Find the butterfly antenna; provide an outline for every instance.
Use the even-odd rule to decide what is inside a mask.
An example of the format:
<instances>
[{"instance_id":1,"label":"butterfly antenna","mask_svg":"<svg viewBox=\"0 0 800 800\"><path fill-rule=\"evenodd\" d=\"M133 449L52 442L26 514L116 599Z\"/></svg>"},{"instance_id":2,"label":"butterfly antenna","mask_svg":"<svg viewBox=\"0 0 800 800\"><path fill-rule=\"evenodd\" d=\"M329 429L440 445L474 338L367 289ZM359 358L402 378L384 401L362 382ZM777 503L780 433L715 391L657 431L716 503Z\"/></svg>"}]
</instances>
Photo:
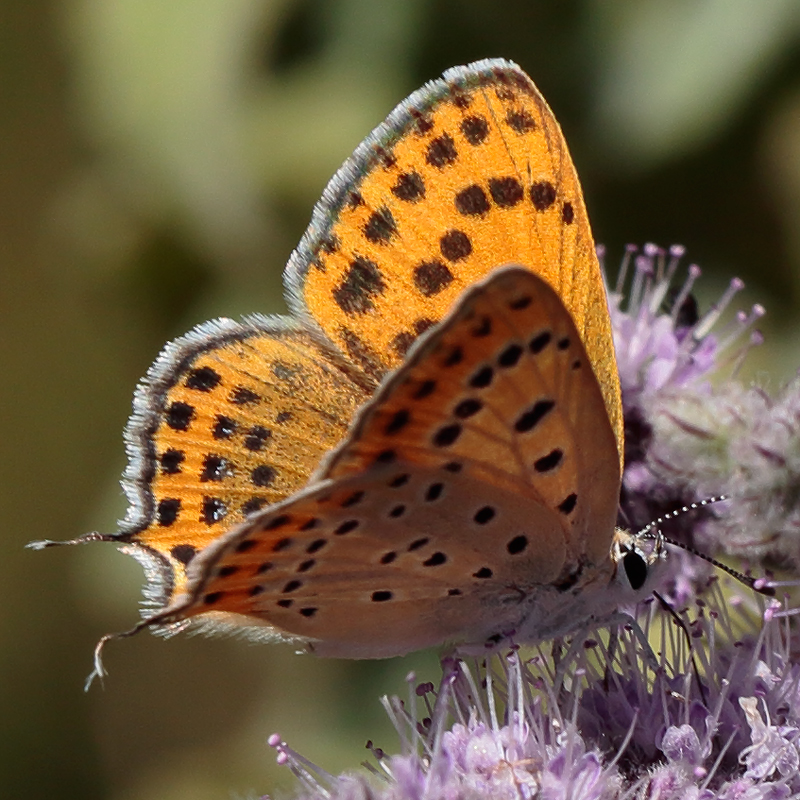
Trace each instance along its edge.
<instances>
[{"instance_id":1,"label":"butterfly antenna","mask_svg":"<svg viewBox=\"0 0 800 800\"><path fill-rule=\"evenodd\" d=\"M636 535L654 539L659 534L663 542L679 548L703 560L734 578L754 591L763 595L773 597L776 593L774 587L767 585L765 578L753 578L734 569L706 554L688 545L655 532L661 523L688 512L715 503L730 499L730 495L718 495L682 507L667 513L644 526ZM655 531L651 536L646 536L651 530Z\"/></svg>"}]
</instances>

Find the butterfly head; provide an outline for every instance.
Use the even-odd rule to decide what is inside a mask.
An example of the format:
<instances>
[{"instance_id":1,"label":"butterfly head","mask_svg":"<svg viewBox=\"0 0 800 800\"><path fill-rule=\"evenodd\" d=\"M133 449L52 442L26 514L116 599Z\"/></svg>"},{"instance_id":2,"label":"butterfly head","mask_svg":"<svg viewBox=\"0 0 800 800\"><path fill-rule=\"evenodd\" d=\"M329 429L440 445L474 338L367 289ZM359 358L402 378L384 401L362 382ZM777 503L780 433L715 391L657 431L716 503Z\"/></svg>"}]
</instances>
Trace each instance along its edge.
<instances>
[{"instance_id":1,"label":"butterfly head","mask_svg":"<svg viewBox=\"0 0 800 800\"><path fill-rule=\"evenodd\" d=\"M623 591L634 593L638 598L651 592L660 571L659 567L666 560L665 540L659 529L649 529L633 533L616 528L611 551L611 557L616 566L615 580Z\"/></svg>"}]
</instances>

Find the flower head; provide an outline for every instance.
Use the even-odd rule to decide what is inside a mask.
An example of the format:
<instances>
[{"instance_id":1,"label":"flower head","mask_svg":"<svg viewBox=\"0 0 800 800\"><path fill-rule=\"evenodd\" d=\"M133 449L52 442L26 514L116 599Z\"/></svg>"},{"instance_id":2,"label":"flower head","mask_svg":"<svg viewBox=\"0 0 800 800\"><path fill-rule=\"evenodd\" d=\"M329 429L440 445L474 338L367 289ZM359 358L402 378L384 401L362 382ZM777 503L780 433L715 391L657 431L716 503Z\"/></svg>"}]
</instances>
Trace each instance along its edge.
<instances>
[{"instance_id":1,"label":"flower head","mask_svg":"<svg viewBox=\"0 0 800 800\"><path fill-rule=\"evenodd\" d=\"M752 596L727 607L717 581L711 580L687 625L693 640L694 667L681 631L663 618L656 604L646 603L638 618L641 632L625 629L587 641L583 635L527 658L517 649L473 665L452 658L443 662L443 677L438 687L409 678L411 699L388 698L383 701L402 741L402 751L394 756L372 747L377 763L370 774L335 778L321 774L276 737L271 740L281 759L304 778L302 798L375 798L379 800L455 800L459 798L569 798L591 800L629 796L676 798L790 797L800 795L800 670L790 663L786 629L777 619L769 619L759 633L760 608ZM642 633L649 642L660 641L657 653L644 650ZM752 633L737 638L733 632L744 627Z\"/></svg>"},{"instance_id":2,"label":"flower head","mask_svg":"<svg viewBox=\"0 0 800 800\"><path fill-rule=\"evenodd\" d=\"M749 313L737 312L726 328L722 316L743 283L734 278L721 298L701 317L691 293L701 273L697 265L689 265L684 282L675 284L684 251L679 245L666 250L647 244L641 251L629 246L609 301L622 392L626 440L620 524L636 529L678 508L721 495L730 499L716 507L707 506L663 524L665 534L709 555L729 553L752 559L770 555L800 563L800 503L792 488L800 479L800 381L787 387L774 399L759 389L738 384L735 376L749 350L762 341L760 332L750 330L765 310L756 304ZM681 606L710 574L709 568L693 556L676 552L671 555L673 583L668 595Z\"/></svg>"},{"instance_id":3,"label":"flower head","mask_svg":"<svg viewBox=\"0 0 800 800\"><path fill-rule=\"evenodd\" d=\"M630 624L597 631L593 639L585 628L566 640L540 646L533 656L518 649L472 664L448 658L438 687L409 678L410 700L383 700L403 744L395 756L373 747L372 775L326 776L276 737L270 740L282 760L303 778L302 797L443 800L466 798L621 798L776 800L800 796L800 667L791 661L794 646L790 624L749 590L723 590L708 564L685 551L672 551L669 596L679 609L670 616L652 599L639 605ZM684 251L648 246L637 256L629 249L617 289L609 295L627 430L622 505L625 518L639 527L676 508L723 492L731 499L663 523L670 537L700 543L707 551L726 550L748 555L777 554L800 562L800 394L800 380L773 398L759 390L740 386L735 379L741 360L761 336L753 332L744 346L733 347L764 312L760 307L736 316L730 328L720 330L720 315L742 284L736 280L709 313L700 317L690 292L700 270L692 265L682 286L671 288ZM626 303L620 291L632 260L634 272Z\"/></svg>"}]
</instances>

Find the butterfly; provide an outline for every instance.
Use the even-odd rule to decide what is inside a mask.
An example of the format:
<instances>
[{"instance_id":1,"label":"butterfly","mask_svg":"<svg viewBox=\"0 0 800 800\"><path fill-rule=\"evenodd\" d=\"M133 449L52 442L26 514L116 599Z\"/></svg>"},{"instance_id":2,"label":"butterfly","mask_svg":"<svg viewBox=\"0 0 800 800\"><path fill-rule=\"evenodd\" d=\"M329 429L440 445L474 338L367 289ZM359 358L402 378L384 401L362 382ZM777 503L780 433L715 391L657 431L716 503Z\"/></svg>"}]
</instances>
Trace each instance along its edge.
<instances>
[{"instance_id":1,"label":"butterfly","mask_svg":"<svg viewBox=\"0 0 800 800\"><path fill-rule=\"evenodd\" d=\"M607 301L580 186L559 125L529 77L511 61L489 60L449 70L402 102L331 179L285 272L290 316L208 321L166 347L139 386L126 436L130 462L122 481L131 506L118 534L89 534L74 541L111 540L145 564L149 605L139 626L165 633L196 625L210 632L235 628L267 641L288 641L321 655L360 658L386 657L445 643L482 646L507 640L537 641L575 629L642 595L662 548L616 529L623 451L622 408Z\"/></svg>"}]
</instances>

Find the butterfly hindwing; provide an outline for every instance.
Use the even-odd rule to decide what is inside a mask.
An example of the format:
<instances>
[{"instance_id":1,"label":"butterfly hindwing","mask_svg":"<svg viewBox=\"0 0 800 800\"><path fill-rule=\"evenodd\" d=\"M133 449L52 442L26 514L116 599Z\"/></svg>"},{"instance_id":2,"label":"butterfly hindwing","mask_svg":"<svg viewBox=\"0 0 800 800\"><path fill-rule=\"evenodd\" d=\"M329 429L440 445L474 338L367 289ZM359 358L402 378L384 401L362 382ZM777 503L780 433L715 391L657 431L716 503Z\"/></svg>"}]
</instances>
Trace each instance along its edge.
<instances>
[{"instance_id":1,"label":"butterfly hindwing","mask_svg":"<svg viewBox=\"0 0 800 800\"><path fill-rule=\"evenodd\" d=\"M195 554L253 512L284 499L304 485L321 457L345 435L348 421L369 391L333 359L309 333L285 318L255 317L242 324L225 319L207 324L167 346L136 393L134 414L125 433L132 459L123 482L132 504L115 540L134 545L133 553L155 568L151 573L158 584L148 587L152 601L165 606L183 586L186 566Z\"/></svg>"},{"instance_id":2,"label":"butterfly hindwing","mask_svg":"<svg viewBox=\"0 0 800 800\"><path fill-rule=\"evenodd\" d=\"M521 602L558 578L565 557L563 534L556 518L542 507L529 508L484 483L400 463L377 466L366 474L309 488L291 500L250 520L204 551L190 568L189 595L159 617L159 624L191 619L216 624L234 621L240 631L247 625L257 637L266 627L275 636L310 642L316 653L346 657L382 657L396 655L453 640L482 641L502 628L515 626L524 607ZM536 528L536 552L524 531Z\"/></svg>"},{"instance_id":3,"label":"butterfly hindwing","mask_svg":"<svg viewBox=\"0 0 800 800\"><path fill-rule=\"evenodd\" d=\"M581 554L588 546L593 563L606 558L616 515L620 476L614 438L598 384L569 313L547 283L523 268L512 267L497 271L480 285L467 292L436 333L421 341L402 368L386 382L359 415L348 439L326 459L316 478L335 478L358 473L387 455L434 468L444 465L543 505L559 516L568 538ZM609 533L607 540L588 536L589 525Z\"/></svg>"}]
</instances>

